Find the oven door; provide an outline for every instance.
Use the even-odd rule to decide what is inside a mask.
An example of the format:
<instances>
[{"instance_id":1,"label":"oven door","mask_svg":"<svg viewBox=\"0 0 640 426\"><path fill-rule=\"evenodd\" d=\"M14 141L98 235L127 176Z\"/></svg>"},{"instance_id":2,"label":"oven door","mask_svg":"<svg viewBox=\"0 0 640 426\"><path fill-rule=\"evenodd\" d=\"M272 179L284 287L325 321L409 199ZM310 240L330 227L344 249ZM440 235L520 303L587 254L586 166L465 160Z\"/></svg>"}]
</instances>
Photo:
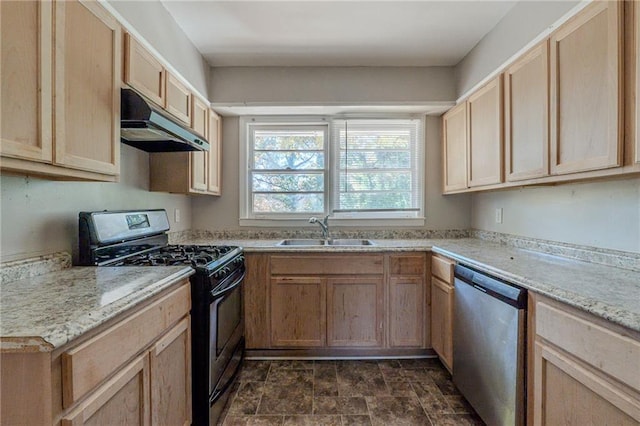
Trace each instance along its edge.
<instances>
[{"instance_id":1,"label":"oven door","mask_svg":"<svg viewBox=\"0 0 640 426\"><path fill-rule=\"evenodd\" d=\"M214 403L232 382L239 367L241 361L244 323L243 319L242 294L242 284L246 270L241 268L228 277L210 292L211 300L209 312L210 319L209 354L210 367L209 372L209 391L210 405Z\"/></svg>"}]
</instances>

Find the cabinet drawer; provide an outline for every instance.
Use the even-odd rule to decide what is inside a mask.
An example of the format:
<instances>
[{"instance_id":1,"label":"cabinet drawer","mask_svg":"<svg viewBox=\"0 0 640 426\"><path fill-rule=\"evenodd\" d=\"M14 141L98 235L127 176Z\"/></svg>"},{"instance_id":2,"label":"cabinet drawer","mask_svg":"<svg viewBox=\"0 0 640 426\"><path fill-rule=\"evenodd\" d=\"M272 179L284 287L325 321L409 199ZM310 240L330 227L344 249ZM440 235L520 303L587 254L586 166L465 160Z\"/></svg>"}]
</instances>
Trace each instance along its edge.
<instances>
[{"instance_id":1,"label":"cabinet drawer","mask_svg":"<svg viewBox=\"0 0 640 426\"><path fill-rule=\"evenodd\" d=\"M383 255L367 255L360 254L356 255L343 255L339 256L331 255L303 255L285 256L277 255L271 256L271 275L284 275L293 274L297 275L316 274L328 275L337 274L363 274L372 275L383 274Z\"/></svg>"},{"instance_id":2,"label":"cabinet drawer","mask_svg":"<svg viewBox=\"0 0 640 426\"><path fill-rule=\"evenodd\" d=\"M78 346L67 351L62 354L62 374L63 404L66 409L90 390L100 383L136 354L146 347L163 332L190 312L190 287L185 280L185 284L117 324Z\"/></svg>"},{"instance_id":3,"label":"cabinet drawer","mask_svg":"<svg viewBox=\"0 0 640 426\"><path fill-rule=\"evenodd\" d=\"M433 275L448 283L452 283L453 281L455 262L451 261L451 260L434 255L432 258L432 275Z\"/></svg>"},{"instance_id":4,"label":"cabinet drawer","mask_svg":"<svg viewBox=\"0 0 640 426\"><path fill-rule=\"evenodd\" d=\"M420 275L424 274L425 268L426 256L422 254L416 255L390 255L390 271L391 275Z\"/></svg>"},{"instance_id":5,"label":"cabinet drawer","mask_svg":"<svg viewBox=\"0 0 640 426\"><path fill-rule=\"evenodd\" d=\"M542 337L575 357L580 359L598 369L635 389L640 391L640 373L638 368L640 357L640 342L565 311L558 309L543 302L537 302L536 307L536 332L538 336Z\"/></svg>"}]
</instances>

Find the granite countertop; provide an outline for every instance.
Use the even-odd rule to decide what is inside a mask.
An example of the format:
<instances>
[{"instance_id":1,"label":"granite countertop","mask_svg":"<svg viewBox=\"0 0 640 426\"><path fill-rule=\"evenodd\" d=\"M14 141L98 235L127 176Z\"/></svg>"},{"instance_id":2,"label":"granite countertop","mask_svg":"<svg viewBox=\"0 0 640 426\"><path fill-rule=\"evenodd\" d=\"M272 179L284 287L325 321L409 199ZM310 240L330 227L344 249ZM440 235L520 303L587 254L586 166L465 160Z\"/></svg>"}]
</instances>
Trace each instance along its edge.
<instances>
[{"instance_id":1,"label":"granite countertop","mask_svg":"<svg viewBox=\"0 0 640 426\"><path fill-rule=\"evenodd\" d=\"M441 240L433 245L432 250L465 264L559 301L578 308L630 329L640 332L640 272L565 258L529 250L519 249L475 239Z\"/></svg>"},{"instance_id":2,"label":"granite countertop","mask_svg":"<svg viewBox=\"0 0 640 426\"><path fill-rule=\"evenodd\" d=\"M371 240L377 245L358 247L326 247L275 246L280 240L214 240L200 239L188 243L240 245L247 252L334 252L431 251L442 254L458 261L485 272L590 313L633 330L640 332L640 272L576 260L473 238L458 239L404 240Z\"/></svg>"},{"instance_id":3,"label":"granite countertop","mask_svg":"<svg viewBox=\"0 0 640 426\"><path fill-rule=\"evenodd\" d=\"M5 351L51 351L65 344L163 290L176 281L190 276L194 272L191 267L179 266L155 267L132 267L74 267L12 282L3 282L0 286L0 350Z\"/></svg>"},{"instance_id":4,"label":"granite countertop","mask_svg":"<svg viewBox=\"0 0 640 426\"><path fill-rule=\"evenodd\" d=\"M565 303L640 333L640 272L576 260L474 238L456 239L374 240L377 245L358 247L315 247L277 246L278 240L225 240L200 238L182 242L189 244L222 244L243 246L246 252L309 252L342 253L346 252L433 251L444 255L475 268ZM0 284L0 348L4 351L50 351L61 346L165 289L172 283L193 273L192 268L183 266L155 267L74 267Z\"/></svg>"}]
</instances>

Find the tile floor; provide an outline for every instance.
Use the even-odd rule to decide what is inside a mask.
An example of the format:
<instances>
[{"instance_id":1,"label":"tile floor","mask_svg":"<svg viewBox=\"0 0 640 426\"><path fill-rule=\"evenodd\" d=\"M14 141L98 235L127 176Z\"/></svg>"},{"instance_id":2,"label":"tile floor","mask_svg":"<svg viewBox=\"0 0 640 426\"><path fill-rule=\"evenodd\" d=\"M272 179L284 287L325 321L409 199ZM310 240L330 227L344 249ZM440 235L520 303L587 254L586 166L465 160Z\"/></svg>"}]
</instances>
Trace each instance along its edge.
<instances>
[{"instance_id":1,"label":"tile floor","mask_svg":"<svg viewBox=\"0 0 640 426\"><path fill-rule=\"evenodd\" d=\"M454 386L449 374L437 359L415 359L409 360L317 361L245 361L238 379L235 383L220 424L225 426L274 425L357 425L386 426L415 425L480 425L484 424Z\"/></svg>"}]
</instances>

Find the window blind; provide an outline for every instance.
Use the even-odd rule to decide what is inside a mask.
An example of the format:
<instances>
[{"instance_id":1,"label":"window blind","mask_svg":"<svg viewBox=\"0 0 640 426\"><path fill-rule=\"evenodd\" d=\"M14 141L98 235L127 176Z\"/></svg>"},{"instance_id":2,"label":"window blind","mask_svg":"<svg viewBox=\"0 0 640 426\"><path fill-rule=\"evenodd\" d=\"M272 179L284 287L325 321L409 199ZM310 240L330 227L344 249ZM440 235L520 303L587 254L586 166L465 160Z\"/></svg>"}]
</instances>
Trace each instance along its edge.
<instances>
[{"instance_id":1,"label":"window blind","mask_svg":"<svg viewBox=\"0 0 640 426\"><path fill-rule=\"evenodd\" d=\"M423 180L422 176L423 154L422 143L419 139L420 121L415 119L394 120L390 119L341 119L332 121L332 138L335 172L333 183L333 205L335 214L366 213L388 216L394 213L398 217L417 217L422 208Z\"/></svg>"}]
</instances>

